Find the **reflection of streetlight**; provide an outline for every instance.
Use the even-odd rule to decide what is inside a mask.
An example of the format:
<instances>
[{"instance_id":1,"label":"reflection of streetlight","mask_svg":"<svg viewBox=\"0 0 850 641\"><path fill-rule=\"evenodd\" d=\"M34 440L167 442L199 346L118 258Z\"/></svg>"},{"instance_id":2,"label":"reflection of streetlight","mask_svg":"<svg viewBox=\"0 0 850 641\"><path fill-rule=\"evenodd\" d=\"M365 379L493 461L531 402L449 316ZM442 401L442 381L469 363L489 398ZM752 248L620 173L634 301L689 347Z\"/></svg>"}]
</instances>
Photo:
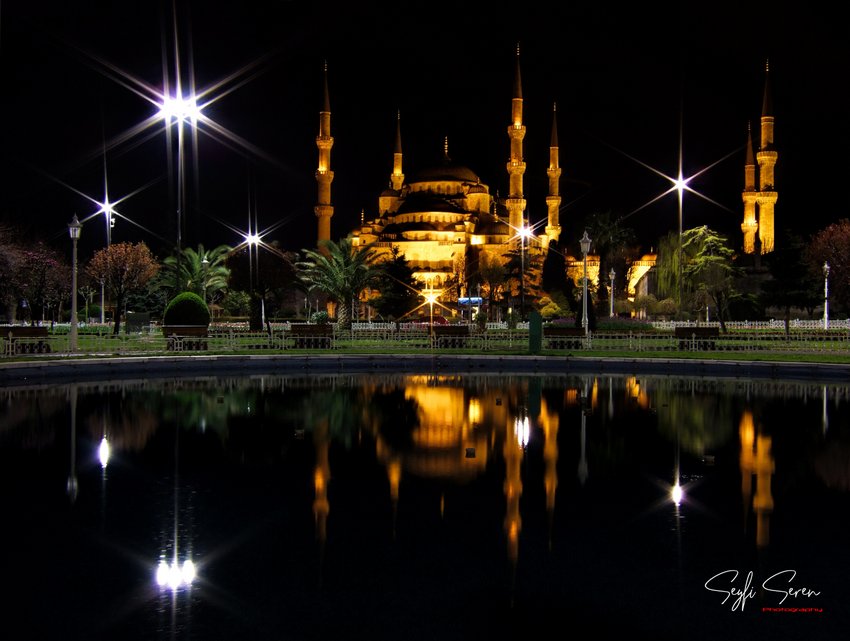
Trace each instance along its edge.
<instances>
[{"instance_id":1,"label":"reflection of streetlight","mask_svg":"<svg viewBox=\"0 0 850 641\"><path fill-rule=\"evenodd\" d=\"M72 242L72 285L70 341L69 346L69 351L76 351L78 344L77 294L77 242L80 236L82 226L76 214L75 213L72 220L68 226L69 232Z\"/></svg>"},{"instance_id":2,"label":"reflection of streetlight","mask_svg":"<svg viewBox=\"0 0 850 641\"><path fill-rule=\"evenodd\" d=\"M587 257L591 244L591 240L587 233L586 229L580 241L580 245L583 256L583 294L582 317L582 325L585 331L586 338L589 332L587 298L588 294L587 273Z\"/></svg>"},{"instance_id":3,"label":"reflection of streetlight","mask_svg":"<svg viewBox=\"0 0 850 641\"><path fill-rule=\"evenodd\" d=\"M830 269L828 262L825 261L823 267L823 272L825 281L824 288L824 329L828 329L829 325L828 314L828 280Z\"/></svg>"},{"instance_id":4,"label":"reflection of streetlight","mask_svg":"<svg viewBox=\"0 0 850 641\"><path fill-rule=\"evenodd\" d=\"M614 282L616 274L614 269L612 268L609 273L610 286L609 299L609 317L614 318Z\"/></svg>"},{"instance_id":5,"label":"reflection of streetlight","mask_svg":"<svg viewBox=\"0 0 850 641\"><path fill-rule=\"evenodd\" d=\"M587 383L585 380L584 386L580 393L581 424L580 443L581 448L580 459L578 466L577 475L581 485L584 486L589 474L588 469L588 465L586 457L586 418L590 410Z\"/></svg>"},{"instance_id":6,"label":"reflection of streetlight","mask_svg":"<svg viewBox=\"0 0 850 641\"><path fill-rule=\"evenodd\" d=\"M75 461L76 455L76 418L77 396L77 384L70 384L70 391L71 434L70 451L70 465L69 474L66 485L66 489L70 502L74 503L77 497L78 491L78 481L76 473Z\"/></svg>"}]
</instances>

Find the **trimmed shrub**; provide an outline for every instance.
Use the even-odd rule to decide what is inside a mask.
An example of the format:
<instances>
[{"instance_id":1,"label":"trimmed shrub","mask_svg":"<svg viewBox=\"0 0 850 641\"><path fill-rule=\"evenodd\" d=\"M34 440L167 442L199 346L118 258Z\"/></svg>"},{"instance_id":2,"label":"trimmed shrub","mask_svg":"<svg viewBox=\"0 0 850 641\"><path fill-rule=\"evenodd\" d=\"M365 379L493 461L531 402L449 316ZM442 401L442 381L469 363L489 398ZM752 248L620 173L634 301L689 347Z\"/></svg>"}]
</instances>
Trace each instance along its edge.
<instances>
[{"instance_id":1,"label":"trimmed shrub","mask_svg":"<svg viewBox=\"0 0 850 641\"><path fill-rule=\"evenodd\" d=\"M325 310L314 312L311 316L311 322L315 324L328 324L330 320L328 313Z\"/></svg>"},{"instance_id":2,"label":"trimmed shrub","mask_svg":"<svg viewBox=\"0 0 850 641\"><path fill-rule=\"evenodd\" d=\"M173 298L167 305L163 314L163 325L173 326L174 325L197 325L208 326L210 322L210 313L206 304L202 298L193 292L182 292Z\"/></svg>"}]
</instances>

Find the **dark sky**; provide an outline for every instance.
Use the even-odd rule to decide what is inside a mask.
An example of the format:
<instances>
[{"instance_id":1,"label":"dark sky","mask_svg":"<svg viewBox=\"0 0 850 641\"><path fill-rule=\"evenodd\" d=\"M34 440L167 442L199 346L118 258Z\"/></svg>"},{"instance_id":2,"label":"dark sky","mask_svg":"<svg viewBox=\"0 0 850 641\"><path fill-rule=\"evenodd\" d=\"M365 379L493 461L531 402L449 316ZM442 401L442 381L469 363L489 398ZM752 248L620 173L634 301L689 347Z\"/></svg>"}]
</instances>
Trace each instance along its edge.
<instances>
[{"instance_id":1,"label":"dark sky","mask_svg":"<svg viewBox=\"0 0 850 641\"><path fill-rule=\"evenodd\" d=\"M778 227L808 234L849 213L842 181L850 174L846 69L850 51L845 22L808 2L763 13L759 3L579 3L523 2L507 12L494 3L400 2L381 6L365 2L179 2L156 0L145 2L7 2L0 4L0 46L4 92L2 220L23 224L30 235L63 245L72 214L84 218L98 208L77 192L102 199L105 163L111 201L142 188L117 208L121 215L113 231L113 242L144 240L162 256L176 240L176 169L170 168L162 124L115 145L120 136L157 112L129 77L161 93L164 67L174 77L174 12L185 83L192 68L198 90L250 68L212 95L224 94L203 113L243 141L226 144L202 125L197 154L187 145L184 246L239 242L232 228L247 229L249 211L255 211L261 229L280 224L268 235L290 250L314 245L318 117L324 60L328 62L333 136L333 238L347 234L365 208L368 219L389 179L396 114L400 109L406 175L437 161L447 135L451 159L471 167L492 190L507 195L508 124L516 45L520 44L525 118L525 190L532 222L545 218L546 173L553 103L557 103L563 202L562 240L576 245L586 220L592 213L610 210L635 229L647 249L679 224L676 194L641 207L670 185L636 160L674 177L678 168L680 137L685 177L713 164L691 184L715 203L685 193L683 227L707 224L740 243L744 150L748 121L757 133L768 58L776 122ZM81 248L83 258L106 243L102 216L85 223Z\"/></svg>"}]
</instances>

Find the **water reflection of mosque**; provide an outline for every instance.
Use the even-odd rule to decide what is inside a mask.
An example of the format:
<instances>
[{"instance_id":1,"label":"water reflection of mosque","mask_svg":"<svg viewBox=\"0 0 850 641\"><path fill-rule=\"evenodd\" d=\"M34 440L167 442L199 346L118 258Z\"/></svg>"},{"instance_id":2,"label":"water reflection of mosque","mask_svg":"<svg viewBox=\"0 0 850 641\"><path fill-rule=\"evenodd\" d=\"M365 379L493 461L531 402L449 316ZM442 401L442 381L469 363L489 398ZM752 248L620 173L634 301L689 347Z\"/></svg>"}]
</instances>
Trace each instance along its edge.
<instances>
[{"instance_id":1,"label":"water reflection of mosque","mask_svg":"<svg viewBox=\"0 0 850 641\"><path fill-rule=\"evenodd\" d=\"M145 391L164 399L171 392L198 393L202 429L241 410L229 393L260 389L260 393L285 393L300 389L309 403L311 390L360 389L362 430L372 435L376 458L385 467L390 498L396 507L403 492L404 478L414 476L464 484L482 474L491 463L503 464L504 526L509 555L515 561L522 524L520 505L525 483L541 481L522 478L529 436L540 441L543 460L543 487L549 516L554 512L558 487L558 444L581 438L581 452L576 477L581 483L593 474L593 458L587 466L584 429L578 437L579 415L583 426L588 415L613 415L615 403L629 402L633 407L654 412L660 399L686 391L712 397L748 398L757 388L759 398L823 400L823 434L829 425L827 407L845 407L850 395L850 385L792 381L756 381L671 377L598 377L467 374L454 376L393 374L367 377L355 375L280 376L137 381L80 382L73 385L81 397L95 399L106 393L113 395ZM731 434L738 425L742 501L754 513L757 545L766 546L769 540L769 520L773 504L771 481L775 466L770 435L758 426L749 408L726 415ZM44 425L52 424L50 412L67 412L68 386L7 387L0 392L0 423L7 432L26 425L36 403ZM328 417L318 407L311 422L302 426L311 431L316 450L314 510L319 536L324 539L333 496L327 492L331 477L329 447L336 435ZM416 420L411 429L409 447L398 447L369 411L368 395L381 388L400 390L416 409ZM110 416L114 449L141 448L156 430L156 422L139 429L146 416L137 405L128 404L125 414ZM31 446L41 446L57 435L44 430L26 432ZM102 413L94 421L84 420L93 438L102 436ZM576 415L576 423L564 434L562 421ZM539 388L559 390L558 398L539 394ZM95 407L91 399L84 407ZM150 414L151 422L160 414Z\"/></svg>"}]
</instances>

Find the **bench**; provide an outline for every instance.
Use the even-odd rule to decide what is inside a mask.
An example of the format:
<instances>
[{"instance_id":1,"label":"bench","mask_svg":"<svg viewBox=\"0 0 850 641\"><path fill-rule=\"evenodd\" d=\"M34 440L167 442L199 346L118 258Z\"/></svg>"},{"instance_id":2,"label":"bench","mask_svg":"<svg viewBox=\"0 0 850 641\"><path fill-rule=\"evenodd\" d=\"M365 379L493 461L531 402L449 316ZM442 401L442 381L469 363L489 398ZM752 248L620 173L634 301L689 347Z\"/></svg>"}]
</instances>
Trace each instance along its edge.
<instances>
[{"instance_id":1,"label":"bench","mask_svg":"<svg viewBox=\"0 0 850 641\"><path fill-rule=\"evenodd\" d=\"M4 339L4 353L12 354L31 353L51 353L51 348L48 342L48 328L43 326L5 326L0 329Z\"/></svg>"},{"instance_id":2,"label":"bench","mask_svg":"<svg viewBox=\"0 0 850 641\"><path fill-rule=\"evenodd\" d=\"M556 326L543 326L543 335L545 347L552 349L582 349L582 342L585 337L585 329L580 327Z\"/></svg>"},{"instance_id":3,"label":"bench","mask_svg":"<svg viewBox=\"0 0 850 641\"><path fill-rule=\"evenodd\" d=\"M326 324L291 324L287 333L294 338L294 347L300 349L331 349L334 345L334 337L333 326Z\"/></svg>"},{"instance_id":4,"label":"bench","mask_svg":"<svg viewBox=\"0 0 850 641\"><path fill-rule=\"evenodd\" d=\"M467 346L470 333L470 325L433 325L432 328L434 346L438 348L462 348Z\"/></svg>"},{"instance_id":5,"label":"bench","mask_svg":"<svg viewBox=\"0 0 850 641\"><path fill-rule=\"evenodd\" d=\"M679 341L678 346L680 350L716 350L716 342L719 337L719 327L713 326L679 326L674 328L674 336Z\"/></svg>"},{"instance_id":6,"label":"bench","mask_svg":"<svg viewBox=\"0 0 850 641\"><path fill-rule=\"evenodd\" d=\"M182 326L162 326L163 335L167 338L167 351L173 351L177 352L186 351L203 351L208 349L208 326L194 326L188 325Z\"/></svg>"}]
</instances>

